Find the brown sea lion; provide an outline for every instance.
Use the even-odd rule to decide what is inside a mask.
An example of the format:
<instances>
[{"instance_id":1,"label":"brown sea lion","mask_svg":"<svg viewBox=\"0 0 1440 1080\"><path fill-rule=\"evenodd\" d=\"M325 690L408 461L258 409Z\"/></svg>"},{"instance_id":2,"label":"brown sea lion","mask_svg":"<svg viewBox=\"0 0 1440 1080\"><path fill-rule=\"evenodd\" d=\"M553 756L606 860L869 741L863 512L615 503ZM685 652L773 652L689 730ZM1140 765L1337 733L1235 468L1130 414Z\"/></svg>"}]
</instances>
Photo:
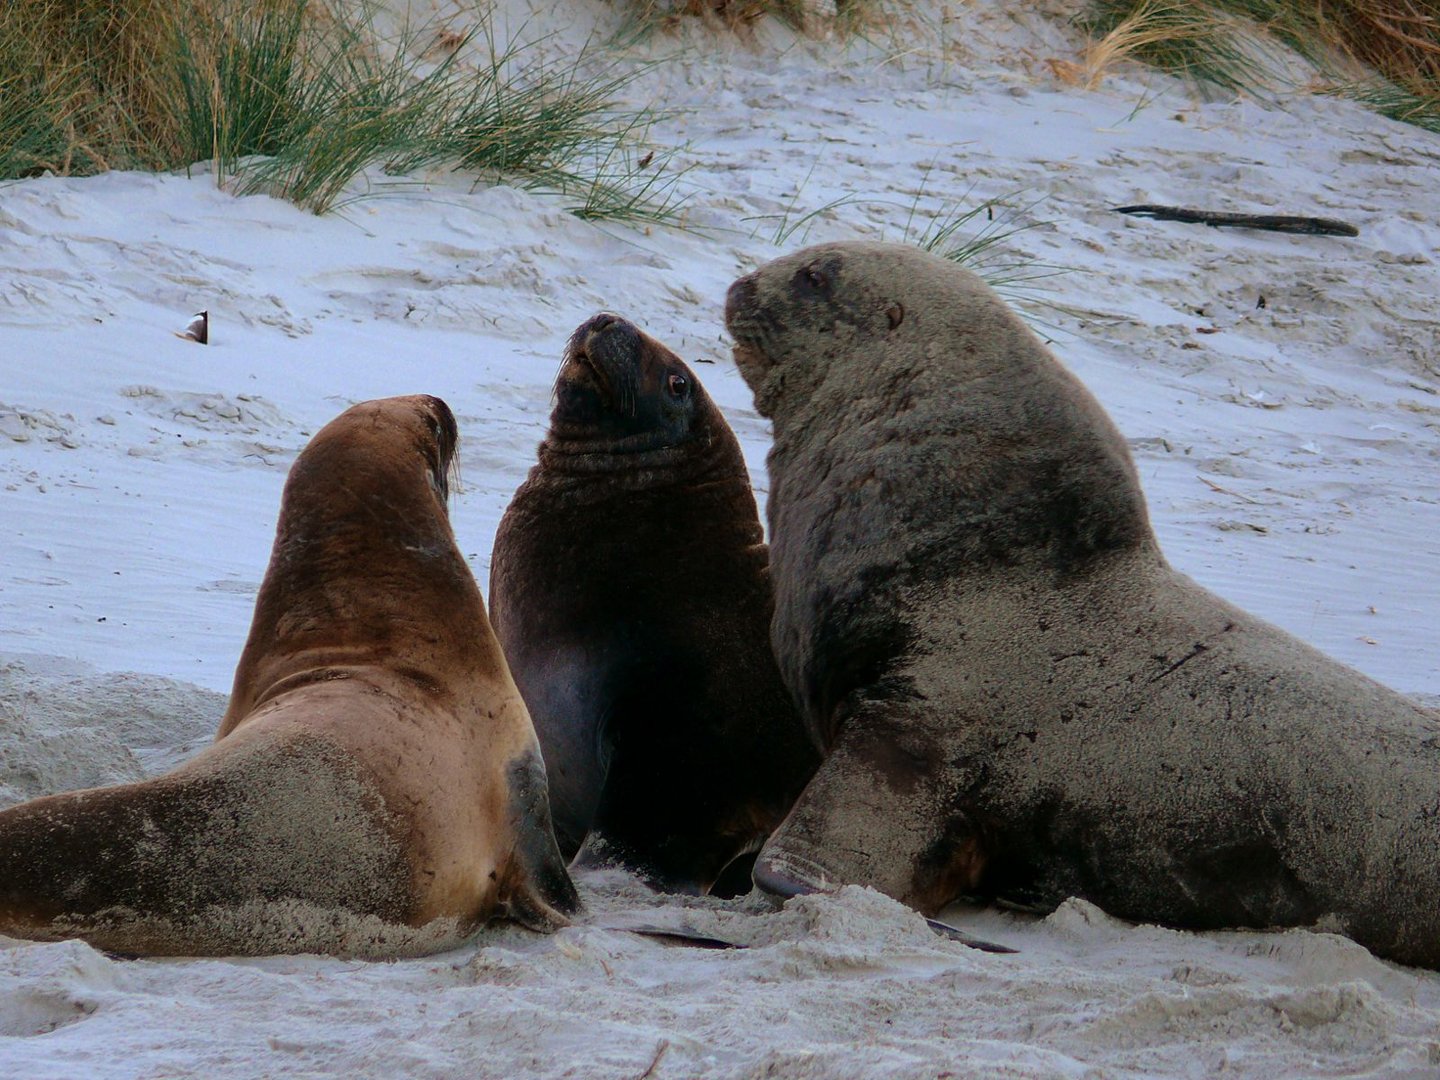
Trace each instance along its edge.
<instances>
[{"instance_id":1,"label":"brown sea lion","mask_svg":"<svg viewBox=\"0 0 1440 1080\"><path fill-rule=\"evenodd\" d=\"M131 954L249 954L309 951L372 957L411 955L454 946L492 917L508 916L538 930L560 926L577 903L549 822L544 773L533 729L486 617L481 595L452 535L445 504L458 434L451 410L436 397L411 396L358 404L324 427L299 455L286 482L274 548L216 742L179 768L150 781L51 795L0 812L0 933L45 940L77 937L103 948Z\"/></svg>"},{"instance_id":2,"label":"brown sea lion","mask_svg":"<svg viewBox=\"0 0 1440 1080\"><path fill-rule=\"evenodd\" d=\"M753 852L788 810L819 761L775 668L767 637L773 601L757 508L737 439L693 373L676 355L623 319L602 313L576 329L556 383L554 412L536 464L512 500L497 530L490 579L491 618L536 726L547 766L561 851L571 857L590 836L584 858L614 858L665 890L705 892L737 856Z\"/></svg>"},{"instance_id":3,"label":"brown sea lion","mask_svg":"<svg viewBox=\"0 0 1440 1080\"><path fill-rule=\"evenodd\" d=\"M1156 542L1126 443L1095 400L979 278L949 262L902 245L842 244L815 247L772 262L731 286L726 309L738 365L775 430L769 504L776 606L772 637L781 671L829 755L791 814L760 853L756 882L781 895L859 881L930 912L962 893L1014 896L1048 905L1079 895L1120 916L1192 928L1323 925L1400 962L1440 967L1440 720L1430 712L1209 593L1167 565Z\"/></svg>"}]
</instances>

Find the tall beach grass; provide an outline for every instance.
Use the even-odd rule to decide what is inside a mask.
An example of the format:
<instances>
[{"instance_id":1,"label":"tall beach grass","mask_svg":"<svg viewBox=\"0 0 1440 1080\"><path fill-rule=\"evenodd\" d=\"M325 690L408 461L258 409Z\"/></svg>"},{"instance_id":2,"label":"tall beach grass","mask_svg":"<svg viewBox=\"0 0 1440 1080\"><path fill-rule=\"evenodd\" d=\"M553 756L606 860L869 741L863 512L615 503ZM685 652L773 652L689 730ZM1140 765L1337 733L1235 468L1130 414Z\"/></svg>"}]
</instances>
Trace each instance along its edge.
<instances>
[{"instance_id":1,"label":"tall beach grass","mask_svg":"<svg viewBox=\"0 0 1440 1080\"><path fill-rule=\"evenodd\" d=\"M1187 0L1093 0L1083 21L1095 40L1080 66L1087 82L1094 83L1113 61L1130 56L1164 70L1231 91L1264 95L1285 84L1289 75L1274 43L1281 43L1307 60L1315 72L1310 89L1355 99L1390 117L1440 132L1440 3L1435 0Z\"/></svg>"},{"instance_id":2,"label":"tall beach grass","mask_svg":"<svg viewBox=\"0 0 1440 1080\"><path fill-rule=\"evenodd\" d=\"M582 57L572 66L545 65L527 47L496 47L479 21L467 32L438 35L428 28L404 32L398 41L381 41L367 18L349 5L313 0L6 0L0 7L0 180L51 172L79 176L112 169L189 169L201 161L240 193L271 192L321 213L356 195L363 175L409 175L426 168L449 167L582 197L587 216L662 220L675 209L673 185L659 181L660 168L626 170L654 115L618 107L614 99L635 74Z\"/></svg>"}]
</instances>

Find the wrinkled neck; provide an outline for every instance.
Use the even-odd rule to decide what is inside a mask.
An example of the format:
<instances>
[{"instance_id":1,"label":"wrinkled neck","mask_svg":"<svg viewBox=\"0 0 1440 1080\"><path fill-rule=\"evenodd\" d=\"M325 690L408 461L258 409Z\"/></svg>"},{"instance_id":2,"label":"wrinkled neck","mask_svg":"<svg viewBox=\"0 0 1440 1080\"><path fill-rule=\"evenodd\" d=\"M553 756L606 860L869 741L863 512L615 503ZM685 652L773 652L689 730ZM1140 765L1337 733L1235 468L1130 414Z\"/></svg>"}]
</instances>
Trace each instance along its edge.
<instances>
[{"instance_id":1,"label":"wrinkled neck","mask_svg":"<svg viewBox=\"0 0 1440 1080\"><path fill-rule=\"evenodd\" d=\"M596 475L604 475L608 487L630 490L655 488L682 484L693 485L726 479L736 472L738 444L711 430L697 432L679 443L665 444L649 433L617 439L596 437L593 433L568 431L554 426L539 447L539 467L550 482L559 486L580 486L592 484Z\"/></svg>"}]
</instances>

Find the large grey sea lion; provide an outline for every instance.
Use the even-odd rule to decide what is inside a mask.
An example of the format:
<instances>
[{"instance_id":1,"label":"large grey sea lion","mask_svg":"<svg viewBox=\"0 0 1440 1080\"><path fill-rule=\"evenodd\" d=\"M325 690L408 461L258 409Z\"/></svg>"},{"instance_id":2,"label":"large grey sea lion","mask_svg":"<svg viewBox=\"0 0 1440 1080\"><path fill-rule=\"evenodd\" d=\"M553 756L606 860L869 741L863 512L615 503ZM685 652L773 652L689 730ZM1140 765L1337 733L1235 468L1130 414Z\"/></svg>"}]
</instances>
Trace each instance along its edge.
<instances>
[{"instance_id":1,"label":"large grey sea lion","mask_svg":"<svg viewBox=\"0 0 1440 1080\"><path fill-rule=\"evenodd\" d=\"M46 940L77 936L106 949L135 954L245 954L310 951L376 957L418 954L456 945L491 917L508 916L539 930L563 925L577 903L549 822L544 771L533 729L486 617L481 595L452 535L445 504L457 433L451 410L436 397L412 396L357 404L318 432L297 459L286 482L274 548L216 742L173 772L147 781L47 796L0 812L0 933Z\"/></svg>"},{"instance_id":2,"label":"large grey sea lion","mask_svg":"<svg viewBox=\"0 0 1440 1080\"><path fill-rule=\"evenodd\" d=\"M791 807L819 760L775 667L767 636L773 607L766 548L745 465L735 436L693 373L675 354L622 318L602 313L576 329L556 383L554 411L536 465L517 491L497 530L490 577L491 618L535 722L546 762L560 848L570 857L590 838L582 859L607 858L628 865L661 889L707 892L732 860L755 850Z\"/></svg>"},{"instance_id":3,"label":"large grey sea lion","mask_svg":"<svg viewBox=\"0 0 1440 1080\"><path fill-rule=\"evenodd\" d=\"M1440 723L1434 714L1209 593L1167 565L1154 538L1127 445L1093 397L974 274L907 246L836 243L776 260L732 285L726 308L738 365L775 428L769 506L776 605L772 639L782 672L829 757L756 863L757 882L783 895L851 881L869 884L929 912L961 893L1017 896L1046 905L1079 895L1120 916L1195 928L1319 924L1345 933L1384 957L1440 967Z\"/></svg>"}]
</instances>

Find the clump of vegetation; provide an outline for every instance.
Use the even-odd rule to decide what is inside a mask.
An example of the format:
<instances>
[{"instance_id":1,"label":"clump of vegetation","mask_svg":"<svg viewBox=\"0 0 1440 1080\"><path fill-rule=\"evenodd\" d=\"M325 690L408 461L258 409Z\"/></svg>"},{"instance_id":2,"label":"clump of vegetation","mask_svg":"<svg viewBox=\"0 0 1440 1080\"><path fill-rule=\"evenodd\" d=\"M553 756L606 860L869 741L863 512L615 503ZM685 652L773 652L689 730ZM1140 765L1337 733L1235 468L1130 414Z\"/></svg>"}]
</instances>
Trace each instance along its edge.
<instances>
[{"instance_id":1,"label":"clump of vegetation","mask_svg":"<svg viewBox=\"0 0 1440 1080\"><path fill-rule=\"evenodd\" d=\"M1284 80L1283 63L1268 43L1281 42L1311 63L1320 75L1322 91L1356 99L1389 116L1440 132L1440 6L1432 0L1332 0L1324 5L1306 0L1093 0L1084 25L1097 39L1088 51L1082 70L1091 85L1111 62L1129 56L1164 70L1233 91L1266 92Z\"/></svg>"},{"instance_id":2,"label":"clump of vegetation","mask_svg":"<svg viewBox=\"0 0 1440 1080\"><path fill-rule=\"evenodd\" d=\"M583 196L586 216L664 220L675 213L674 182L651 159L634 152L654 116L618 108L613 99L635 73L580 76L578 67L559 70L532 63L523 48L489 52L489 62L476 67L463 63L472 35L439 36L428 60L416 36L380 44L368 24L321 0L8 0L0 9L0 180L44 173L84 175L115 168L176 169L204 161L242 194L266 190L321 213L337 205L361 174L375 167L395 176L446 165Z\"/></svg>"},{"instance_id":3,"label":"clump of vegetation","mask_svg":"<svg viewBox=\"0 0 1440 1080\"><path fill-rule=\"evenodd\" d=\"M863 33L878 17L879 0L623 0L639 28L674 27L686 18L697 18L733 29L745 28L766 17L772 17L803 33L820 33L833 31L846 38Z\"/></svg>"},{"instance_id":4,"label":"clump of vegetation","mask_svg":"<svg viewBox=\"0 0 1440 1080\"><path fill-rule=\"evenodd\" d=\"M801 211L799 204L813 171L813 167L782 211L743 219L753 223L751 237L766 236L777 248L811 244L816 227L841 215L848 208L885 212L906 211L897 239L966 267L1018 308L1031 325L1048 325L1035 313L1037 309L1065 310L1046 296L1044 280L1070 271L1066 267L1045 263L1016 249L1013 238L1044 223L1026 219L1040 201L1012 205L1019 192L969 203L968 194L960 201L926 197L931 175L928 169L909 204L886 198L847 194L831 200L814 209Z\"/></svg>"}]
</instances>

